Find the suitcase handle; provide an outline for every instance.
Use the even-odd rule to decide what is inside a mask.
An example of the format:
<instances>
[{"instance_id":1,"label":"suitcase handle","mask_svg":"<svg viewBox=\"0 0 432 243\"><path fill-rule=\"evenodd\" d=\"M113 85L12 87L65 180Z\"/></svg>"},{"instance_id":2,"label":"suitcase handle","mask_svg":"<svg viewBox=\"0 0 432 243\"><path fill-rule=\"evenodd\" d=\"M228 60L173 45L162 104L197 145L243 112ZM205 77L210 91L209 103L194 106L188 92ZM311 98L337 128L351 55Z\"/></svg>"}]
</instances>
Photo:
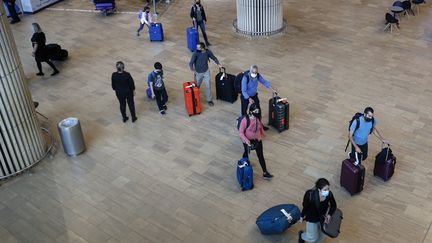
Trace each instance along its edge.
<instances>
[{"instance_id":1,"label":"suitcase handle","mask_svg":"<svg viewBox=\"0 0 432 243\"><path fill-rule=\"evenodd\" d=\"M354 164L356 166L360 166L361 165L362 155L360 152L360 161L359 159L359 155L358 157L359 153L355 152L355 158L356 160Z\"/></svg>"},{"instance_id":2,"label":"suitcase handle","mask_svg":"<svg viewBox=\"0 0 432 243\"><path fill-rule=\"evenodd\" d=\"M390 148L390 144L387 143L387 149L385 161L387 161ZM386 143L382 143L381 145L381 149L384 149L384 144Z\"/></svg>"}]
</instances>

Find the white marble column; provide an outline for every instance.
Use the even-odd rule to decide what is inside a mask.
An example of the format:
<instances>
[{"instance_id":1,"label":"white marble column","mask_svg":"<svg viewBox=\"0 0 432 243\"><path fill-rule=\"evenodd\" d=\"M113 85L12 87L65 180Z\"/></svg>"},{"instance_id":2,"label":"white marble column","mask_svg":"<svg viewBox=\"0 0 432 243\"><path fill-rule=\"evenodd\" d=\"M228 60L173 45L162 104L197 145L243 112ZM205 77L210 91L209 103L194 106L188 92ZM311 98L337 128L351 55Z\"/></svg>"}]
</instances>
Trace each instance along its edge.
<instances>
[{"instance_id":1,"label":"white marble column","mask_svg":"<svg viewBox=\"0 0 432 243\"><path fill-rule=\"evenodd\" d=\"M284 26L283 15L283 0L237 0L237 18L234 22L234 25L237 31L241 33L253 36L270 35L277 33L283 30Z\"/></svg>"},{"instance_id":2,"label":"white marble column","mask_svg":"<svg viewBox=\"0 0 432 243\"><path fill-rule=\"evenodd\" d=\"M21 62L17 50L5 11L3 4L0 4L0 105L0 179L6 178L22 171L30 167L44 156L45 150L45 142L36 115L31 95L27 85Z\"/></svg>"}]
</instances>

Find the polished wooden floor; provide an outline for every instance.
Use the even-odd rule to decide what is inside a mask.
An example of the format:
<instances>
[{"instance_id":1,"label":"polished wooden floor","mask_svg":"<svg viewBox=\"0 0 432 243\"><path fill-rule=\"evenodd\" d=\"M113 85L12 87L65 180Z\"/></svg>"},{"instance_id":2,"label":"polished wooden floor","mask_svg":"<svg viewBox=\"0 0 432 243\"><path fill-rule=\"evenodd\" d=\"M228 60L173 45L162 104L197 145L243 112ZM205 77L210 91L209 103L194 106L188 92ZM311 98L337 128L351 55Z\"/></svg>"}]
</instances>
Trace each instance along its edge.
<instances>
[{"instance_id":1,"label":"polished wooden floor","mask_svg":"<svg viewBox=\"0 0 432 243\"><path fill-rule=\"evenodd\" d=\"M34 15L23 17L21 23L11 26L34 99L40 102L39 111L50 118L48 122L42 121L58 138L56 125L61 119L72 116L80 118L89 150L77 157L71 159L64 154L60 144L54 158L45 160L28 174L10 180L0 185L0 242L290 242L296 242L297 232L305 225L296 225L279 236L262 236L255 225L255 217L270 206L282 203L301 204L303 194L320 177L328 178L339 206L344 212L342 231L338 238L326 242L432 242L432 187L431 147L432 141L432 86L431 82L432 12L430 3L421 6L420 15L402 19L400 33L384 33L384 14L393 1L312 1L285 1L286 33L270 38L251 39L236 35L232 30L232 22L236 13L234 0L203 0L208 17L208 35L214 52L230 73L237 73L256 63L260 68L260 72L291 103L290 130L279 134L274 129L268 132L264 142L265 155L269 169L275 176L272 181L263 181L256 155L251 156L255 172L255 189L241 193L235 178L235 164L243 150L234 125L240 110L240 103L230 104L218 100L212 108L203 103L203 114L189 118L185 113L181 83L192 79L192 74L188 69L190 54L185 46L185 29L189 24L189 1L173 1L160 18L164 25L166 41L162 43L149 43L146 31L136 38L137 16L126 12L139 10L140 1L117 0L119 9L125 13L105 17L95 12L66 11L61 9L94 9L88 0L66 0ZM339 185L340 163L346 156L344 150L348 121L354 113L369 105L375 108L379 131L391 142L398 161L394 177L387 183L373 176L373 158L381 146L374 137L370 137L370 157L365 164L367 171L364 192L352 197ZM70 59L57 65L61 72L57 77L49 77L51 70L44 64L45 77L36 76L36 66L31 55L31 22L41 23L49 43L54 42L69 50ZM110 86L110 77L117 60L125 61L126 69L133 75L137 89L136 103L138 118L136 123L122 123L117 100ZM155 61L161 61L164 66L169 97L167 116L158 115L156 104L145 97L146 78ZM267 101L271 93L260 87L260 96L267 121ZM218 69L211 64L212 77Z\"/></svg>"}]
</instances>

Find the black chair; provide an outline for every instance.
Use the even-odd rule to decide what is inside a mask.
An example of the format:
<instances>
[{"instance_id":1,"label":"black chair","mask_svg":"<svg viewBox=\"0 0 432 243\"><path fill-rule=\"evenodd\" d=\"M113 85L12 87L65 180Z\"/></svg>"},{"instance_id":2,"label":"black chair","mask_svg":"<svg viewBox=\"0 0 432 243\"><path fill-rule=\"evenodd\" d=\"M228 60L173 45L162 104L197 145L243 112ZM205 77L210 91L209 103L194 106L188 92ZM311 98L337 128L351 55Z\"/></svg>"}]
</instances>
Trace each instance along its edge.
<instances>
[{"instance_id":1,"label":"black chair","mask_svg":"<svg viewBox=\"0 0 432 243\"><path fill-rule=\"evenodd\" d=\"M399 23L398 19L395 18L392 14L388 13L386 13L385 17L386 21L386 25L384 29L385 32L389 27L391 32L391 34L394 26L399 33Z\"/></svg>"},{"instance_id":2,"label":"black chair","mask_svg":"<svg viewBox=\"0 0 432 243\"><path fill-rule=\"evenodd\" d=\"M402 2L402 7L404 10L404 15L405 15L409 18L410 13L414 16L415 14L413 10L412 9L412 5L410 1L408 0L406 0Z\"/></svg>"},{"instance_id":3,"label":"black chair","mask_svg":"<svg viewBox=\"0 0 432 243\"><path fill-rule=\"evenodd\" d=\"M412 2L417 9L417 12L419 16L419 6L420 4L424 4L425 2L425 0L412 0Z\"/></svg>"},{"instance_id":4,"label":"black chair","mask_svg":"<svg viewBox=\"0 0 432 243\"><path fill-rule=\"evenodd\" d=\"M48 120L48 117L47 117L36 110L36 113L40 115L46 119ZM39 106L39 102L37 102L33 101L33 102L35 109Z\"/></svg>"}]
</instances>

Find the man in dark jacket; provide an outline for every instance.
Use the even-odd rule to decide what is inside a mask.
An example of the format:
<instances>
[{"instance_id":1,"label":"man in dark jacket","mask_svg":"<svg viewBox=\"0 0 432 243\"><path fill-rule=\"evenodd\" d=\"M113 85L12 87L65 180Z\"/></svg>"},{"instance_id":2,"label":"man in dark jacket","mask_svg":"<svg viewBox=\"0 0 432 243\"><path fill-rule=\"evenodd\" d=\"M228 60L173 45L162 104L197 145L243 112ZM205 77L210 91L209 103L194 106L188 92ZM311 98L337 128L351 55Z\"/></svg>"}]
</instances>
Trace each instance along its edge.
<instances>
[{"instance_id":1,"label":"man in dark jacket","mask_svg":"<svg viewBox=\"0 0 432 243\"><path fill-rule=\"evenodd\" d=\"M132 118L132 122L135 122L137 119L135 112L134 100L135 88L134 81L132 77L128 72L124 71L124 67L125 67L123 62L120 61L116 63L116 67L117 71L112 74L112 88L115 92L120 104L120 109L123 119L124 124L129 118L126 115L126 103L127 101Z\"/></svg>"},{"instance_id":2,"label":"man in dark jacket","mask_svg":"<svg viewBox=\"0 0 432 243\"><path fill-rule=\"evenodd\" d=\"M209 46L211 45L208 40L205 29L205 25L207 21L205 12L203 7L200 2L200 0L195 0L195 4L191 7L190 16L192 19L194 23L193 23L198 29L198 25L201 29L202 33L206 45Z\"/></svg>"},{"instance_id":3,"label":"man in dark jacket","mask_svg":"<svg viewBox=\"0 0 432 243\"><path fill-rule=\"evenodd\" d=\"M20 22L20 18L19 18L15 8L15 4L16 0L3 0L3 2L7 5L10 16L12 18L12 22L11 20L10 24L14 24L18 22Z\"/></svg>"},{"instance_id":4,"label":"man in dark jacket","mask_svg":"<svg viewBox=\"0 0 432 243\"><path fill-rule=\"evenodd\" d=\"M209 106L213 106L214 104L212 100L211 83L210 71L208 64L210 58L222 69L222 66L214 55L210 50L206 49L204 43L201 42L197 44L197 50L193 54L189 63L190 68L194 73L195 81L197 82L197 86L200 87L204 79L206 86L206 101L208 102Z\"/></svg>"}]
</instances>

